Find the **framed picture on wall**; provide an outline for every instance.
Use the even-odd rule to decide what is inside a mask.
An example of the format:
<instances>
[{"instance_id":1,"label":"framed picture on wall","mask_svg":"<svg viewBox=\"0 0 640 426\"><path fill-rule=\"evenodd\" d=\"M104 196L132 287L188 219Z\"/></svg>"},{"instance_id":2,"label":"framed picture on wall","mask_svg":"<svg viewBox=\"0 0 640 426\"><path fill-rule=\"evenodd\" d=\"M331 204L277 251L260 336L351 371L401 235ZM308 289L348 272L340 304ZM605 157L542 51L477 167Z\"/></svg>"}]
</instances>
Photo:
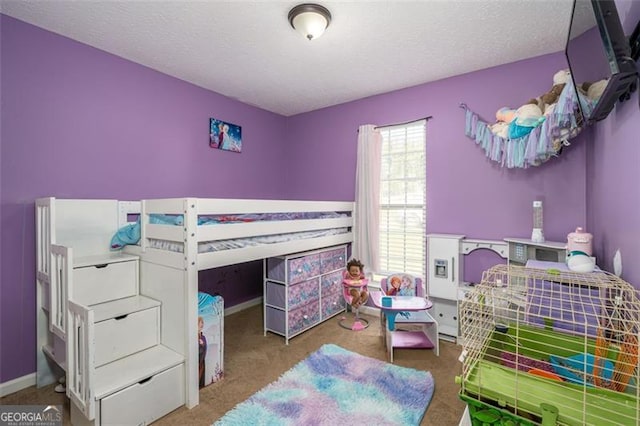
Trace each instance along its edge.
<instances>
[{"instance_id":1,"label":"framed picture on wall","mask_svg":"<svg viewBox=\"0 0 640 426\"><path fill-rule=\"evenodd\" d=\"M210 132L209 147L216 149L241 153L242 148L242 140L241 127L237 125L225 122L214 118L210 118Z\"/></svg>"}]
</instances>

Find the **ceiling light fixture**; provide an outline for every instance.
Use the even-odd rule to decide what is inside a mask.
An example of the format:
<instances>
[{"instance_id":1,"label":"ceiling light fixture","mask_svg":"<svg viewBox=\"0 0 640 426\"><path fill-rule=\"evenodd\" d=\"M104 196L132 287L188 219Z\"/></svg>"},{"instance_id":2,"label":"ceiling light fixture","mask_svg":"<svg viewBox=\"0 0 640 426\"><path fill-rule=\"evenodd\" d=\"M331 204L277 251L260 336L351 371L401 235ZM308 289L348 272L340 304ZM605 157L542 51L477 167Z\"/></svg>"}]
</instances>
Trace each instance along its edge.
<instances>
[{"instance_id":1,"label":"ceiling light fixture","mask_svg":"<svg viewBox=\"0 0 640 426\"><path fill-rule=\"evenodd\" d=\"M327 8L317 4L300 4L291 9L288 15L288 19L292 27L310 41L321 36L329 25L331 20L331 14Z\"/></svg>"}]
</instances>

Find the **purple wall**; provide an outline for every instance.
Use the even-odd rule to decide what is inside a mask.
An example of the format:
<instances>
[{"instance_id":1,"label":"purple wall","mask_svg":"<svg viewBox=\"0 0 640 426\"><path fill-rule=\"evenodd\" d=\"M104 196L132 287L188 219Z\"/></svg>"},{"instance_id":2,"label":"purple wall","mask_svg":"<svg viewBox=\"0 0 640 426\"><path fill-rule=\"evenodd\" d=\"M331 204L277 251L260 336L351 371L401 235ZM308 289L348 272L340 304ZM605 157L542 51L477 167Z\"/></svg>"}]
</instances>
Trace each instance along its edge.
<instances>
[{"instance_id":1,"label":"purple wall","mask_svg":"<svg viewBox=\"0 0 640 426\"><path fill-rule=\"evenodd\" d=\"M357 129L359 125L370 123L381 125L406 121L432 115L427 125L427 232L463 234L470 238L501 239L505 237L530 237L532 225L532 200L544 200L545 234L548 240L565 241L567 233L581 225L586 225L585 198L585 145L578 139L558 158L536 168L507 170L485 158L483 151L464 135L465 115L458 103L464 102L488 121L493 121L497 110L503 106L517 107L550 89L553 83L553 74L567 65L563 54L558 53L442 80L292 117L288 120L288 179L292 198L324 198L354 199Z\"/></svg>"},{"instance_id":2,"label":"purple wall","mask_svg":"<svg viewBox=\"0 0 640 426\"><path fill-rule=\"evenodd\" d=\"M539 167L527 169L506 170L485 158L483 151L464 135L465 115L459 104L463 102L489 122L493 121L497 110L505 105L516 108L531 98L541 95L552 87L554 73L568 66L563 53L557 53L471 73L291 117L288 122L288 178L291 198L329 198L354 200L357 127L362 124L384 125L432 116L427 125L427 233L463 234L470 238L501 240L505 237L530 238L532 225L532 200L544 201L545 237L550 241L566 241L566 235L578 226L586 226L585 193L585 146L580 136L558 157ZM479 282L485 268L506 261L489 250L479 250L465 257L464 281Z\"/></svg>"},{"instance_id":3,"label":"purple wall","mask_svg":"<svg viewBox=\"0 0 640 426\"><path fill-rule=\"evenodd\" d=\"M34 199L38 197L135 199L165 197L283 198L284 176L276 172L284 167L282 136L285 132L285 118L244 104L0 14L2 65L1 225L2 233L0 301L0 383L34 372L36 351ZM241 154L213 150L208 147L208 121L211 116L243 126L243 150ZM262 276L259 272L252 285L245 283L240 295L231 291L223 296L233 304L262 293Z\"/></svg>"},{"instance_id":4,"label":"purple wall","mask_svg":"<svg viewBox=\"0 0 640 426\"><path fill-rule=\"evenodd\" d=\"M609 271L613 271L613 257L617 248L621 251L623 263L622 278L640 289L640 223L640 141L640 112L638 91L628 101L617 105L608 118L596 124L588 135L587 174L587 195L588 228L594 237L594 252L600 266ZM640 2L617 0L616 5L626 34L630 34L640 18Z\"/></svg>"},{"instance_id":5,"label":"purple wall","mask_svg":"<svg viewBox=\"0 0 640 426\"><path fill-rule=\"evenodd\" d=\"M218 294L224 297L225 308L263 296L263 260L248 262L241 265L233 265L199 271L199 291L205 292L213 295Z\"/></svg>"},{"instance_id":6,"label":"purple wall","mask_svg":"<svg viewBox=\"0 0 640 426\"><path fill-rule=\"evenodd\" d=\"M284 117L251 107L5 16L0 16L2 46L1 186L1 252L0 383L35 371L34 199L42 196L132 199L177 196L353 200L357 129L360 124L390 124L433 115L427 126L427 231L431 233L460 233L472 238L530 237L532 217L531 202L537 198L545 202L545 233L548 240L566 241L566 234L582 224L594 233L598 257L609 253L613 247L622 247L625 260L638 258L638 243L631 240L638 233L639 191L632 183L637 182L638 144L637 98L598 127L595 142L588 135L578 137L563 155L540 167L523 170L505 170L486 159L482 150L464 135L465 113L457 106L462 101L490 122L501 106L516 107L551 88L553 73L567 66L563 55L558 53L464 75L291 117ZM229 269L201 273L204 290L223 293L227 302L247 300L262 288L242 285L242 294L224 294L238 288L229 286L228 281L257 275L258 267L250 264L245 270ZM209 150L207 143L208 117L215 117L243 126L243 154ZM465 280L477 281L481 270L501 259L481 251L466 257ZM638 267L625 262L625 278L640 282ZM620 181L625 198L612 195Z\"/></svg>"},{"instance_id":7,"label":"purple wall","mask_svg":"<svg viewBox=\"0 0 640 426\"><path fill-rule=\"evenodd\" d=\"M484 271L497 264L506 264L507 261L491 250L487 249L478 249L464 256L464 262L463 281L471 283L480 283L482 279L482 275Z\"/></svg>"}]
</instances>

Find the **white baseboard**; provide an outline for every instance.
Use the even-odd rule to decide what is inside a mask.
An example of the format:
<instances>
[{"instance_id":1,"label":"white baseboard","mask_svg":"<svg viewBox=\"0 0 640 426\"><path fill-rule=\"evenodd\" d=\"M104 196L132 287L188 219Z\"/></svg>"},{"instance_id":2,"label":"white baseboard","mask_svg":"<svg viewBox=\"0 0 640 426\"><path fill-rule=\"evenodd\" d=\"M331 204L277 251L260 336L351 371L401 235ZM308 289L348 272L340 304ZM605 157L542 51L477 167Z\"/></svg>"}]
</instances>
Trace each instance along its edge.
<instances>
[{"instance_id":1,"label":"white baseboard","mask_svg":"<svg viewBox=\"0 0 640 426\"><path fill-rule=\"evenodd\" d=\"M29 374L0 384L0 397L3 397L21 390L36 385L36 372Z\"/></svg>"},{"instance_id":2,"label":"white baseboard","mask_svg":"<svg viewBox=\"0 0 640 426\"><path fill-rule=\"evenodd\" d=\"M241 303L225 309L224 314L226 316L233 314L260 304L262 304L263 297L257 297L257 298Z\"/></svg>"}]
</instances>

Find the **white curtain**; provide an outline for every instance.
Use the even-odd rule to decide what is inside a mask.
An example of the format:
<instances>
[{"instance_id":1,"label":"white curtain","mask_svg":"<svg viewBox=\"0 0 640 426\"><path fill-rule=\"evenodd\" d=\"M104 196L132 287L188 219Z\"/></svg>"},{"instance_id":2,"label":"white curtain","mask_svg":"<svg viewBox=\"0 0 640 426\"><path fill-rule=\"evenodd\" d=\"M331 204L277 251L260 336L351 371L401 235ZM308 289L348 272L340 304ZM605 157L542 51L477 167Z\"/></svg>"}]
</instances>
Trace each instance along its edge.
<instances>
[{"instance_id":1,"label":"white curtain","mask_svg":"<svg viewBox=\"0 0 640 426\"><path fill-rule=\"evenodd\" d=\"M368 275L379 270L379 205L380 183L382 139L379 131L375 129L375 125L361 125L358 132L356 176L354 226L354 239L352 256L360 260L365 266L365 271Z\"/></svg>"}]
</instances>

